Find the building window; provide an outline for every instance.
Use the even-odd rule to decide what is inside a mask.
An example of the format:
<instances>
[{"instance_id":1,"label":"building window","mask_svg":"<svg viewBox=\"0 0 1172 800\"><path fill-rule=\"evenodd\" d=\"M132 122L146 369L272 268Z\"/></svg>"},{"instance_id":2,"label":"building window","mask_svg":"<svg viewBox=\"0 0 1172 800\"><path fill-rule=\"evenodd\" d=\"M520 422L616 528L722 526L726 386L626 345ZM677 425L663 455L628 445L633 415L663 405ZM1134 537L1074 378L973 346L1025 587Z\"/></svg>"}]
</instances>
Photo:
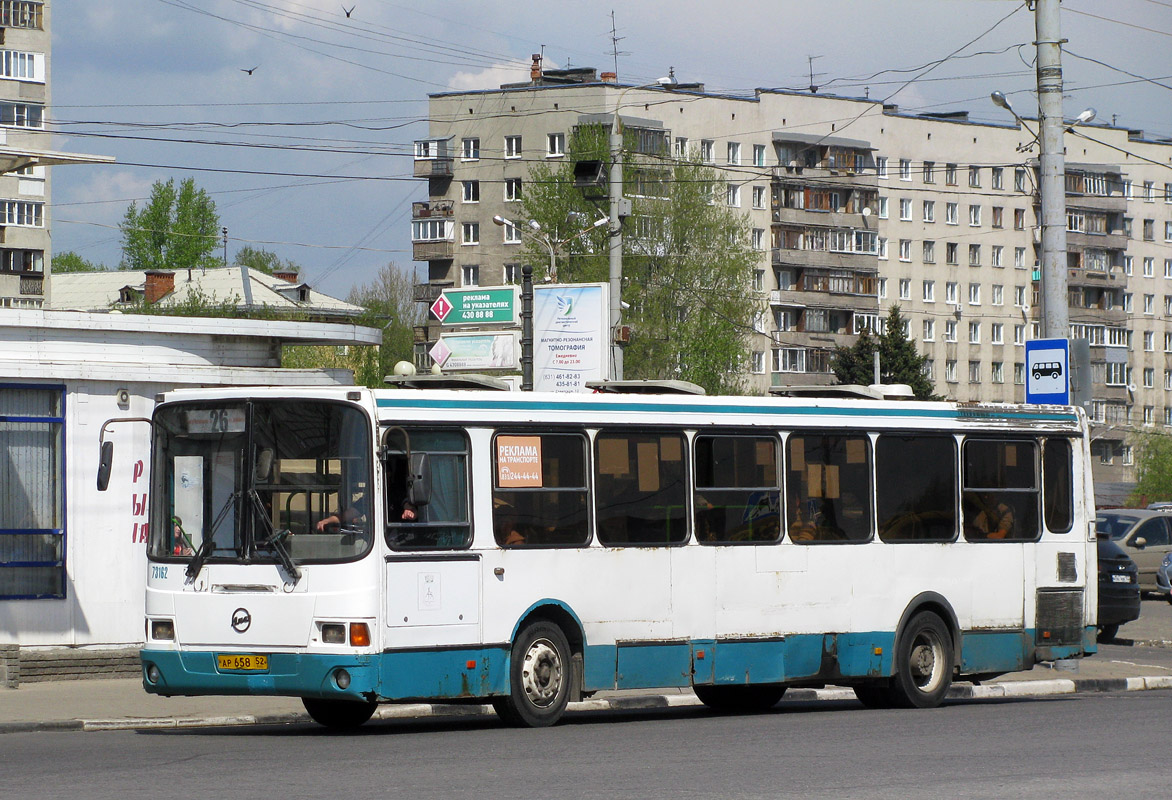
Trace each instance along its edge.
<instances>
[{"instance_id":1,"label":"building window","mask_svg":"<svg viewBox=\"0 0 1172 800\"><path fill-rule=\"evenodd\" d=\"M923 341L927 342L934 341L935 335L935 321L930 319L923 321Z\"/></svg>"},{"instance_id":2,"label":"building window","mask_svg":"<svg viewBox=\"0 0 1172 800\"><path fill-rule=\"evenodd\" d=\"M505 185L505 194L504 198L506 202L519 202L522 198L522 178L506 178L504 183Z\"/></svg>"},{"instance_id":3,"label":"building window","mask_svg":"<svg viewBox=\"0 0 1172 800\"><path fill-rule=\"evenodd\" d=\"M958 203L952 202L948 202L946 205L945 223L951 225L958 225Z\"/></svg>"},{"instance_id":4,"label":"building window","mask_svg":"<svg viewBox=\"0 0 1172 800\"><path fill-rule=\"evenodd\" d=\"M688 154L688 139L685 137L676 137L674 141L674 157L681 159L686 158Z\"/></svg>"},{"instance_id":5,"label":"building window","mask_svg":"<svg viewBox=\"0 0 1172 800\"><path fill-rule=\"evenodd\" d=\"M879 260L888 260L888 240L883 237L878 237L877 242L877 256Z\"/></svg>"},{"instance_id":6,"label":"building window","mask_svg":"<svg viewBox=\"0 0 1172 800\"><path fill-rule=\"evenodd\" d=\"M751 370L753 374L763 374L765 371L765 356L764 351L753 351L751 354Z\"/></svg>"},{"instance_id":7,"label":"building window","mask_svg":"<svg viewBox=\"0 0 1172 800\"><path fill-rule=\"evenodd\" d=\"M741 147L739 142L727 142L727 163L730 165L740 165L740 159Z\"/></svg>"},{"instance_id":8,"label":"building window","mask_svg":"<svg viewBox=\"0 0 1172 800\"><path fill-rule=\"evenodd\" d=\"M969 382L972 383L977 384L981 383L981 361L970 361L968 365L969 369Z\"/></svg>"},{"instance_id":9,"label":"building window","mask_svg":"<svg viewBox=\"0 0 1172 800\"><path fill-rule=\"evenodd\" d=\"M1004 375L1003 362L992 362L991 367L991 381L996 384L1000 384L1004 383Z\"/></svg>"},{"instance_id":10,"label":"building window","mask_svg":"<svg viewBox=\"0 0 1172 800\"><path fill-rule=\"evenodd\" d=\"M1025 366L1023 362L1014 362L1014 376L1013 381L1015 385L1024 385L1025 381Z\"/></svg>"},{"instance_id":11,"label":"building window","mask_svg":"<svg viewBox=\"0 0 1172 800\"><path fill-rule=\"evenodd\" d=\"M1025 325L1014 325L1014 344L1018 346L1024 346L1025 340Z\"/></svg>"},{"instance_id":12,"label":"building window","mask_svg":"<svg viewBox=\"0 0 1172 800\"><path fill-rule=\"evenodd\" d=\"M1148 278L1154 277L1154 258L1150 257L1145 257L1143 260L1143 277Z\"/></svg>"},{"instance_id":13,"label":"building window","mask_svg":"<svg viewBox=\"0 0 1172 800\"><path fill-rule=\"evenodd\" d=\"M1143 181L1143 198L1144 202L1154 202L1154 181Z\"/></svg>"},{"instance_id":14,"label":"building window","mask_svg":"<svg viewBox=\"0 0 1172 800\"><path fill-rule=\"evenodd\" d=\"M521 233L519 227L507 222L502 226L503 232L503 241L507 244L515 244L521 242Z\"/></svg>"},{"instance_id":15,"label":"building window","mask_svg":"<svg viewBox=\"0 0 1172 800\"><path fill-rule=\"evenodd\" d=\"M519 285L522 281L522 265L513 263L511 264L505 264L503 268L503 282L507 285Z\"/></svg>"},{"instance_id":16,"label":"building window","mask_svg":"<svg viewBox=\"0 0 1172 800\"><path fill-rule=\"evenodd\" d=\"M945 168L945 181L946 185L953 186L957 185L957 165L954 163L948 163Z\"/></svg>"},{"instance_id":17,"label":"building window","mask_svg":"<svg viewBox=\"0 0 1172 800\"><path fill-rule=\"evenodd\" d=\"M901 198L899 202L899 212L901 221L912 221L912 200L908 198Z\"/></svg>"},{"instance_id":18,"label":"building window","mask_svg":"<svg viewBox=\"0 0 1172 800\"><path fill-rule=\"evenodd\" d=\"M878 215L879 219L887 219L889 214L888 209L888 198L884 196L880 196L878 199Z\"/></svg>"},{"instance_id":19,"label":"building window","mask_svg":"<svg viewBox=\"0 0 1172 800\"><path fill-rule=\"evenodd\" d=\"M899 243L899 260L902 262L911 262L911 240L902 239Z\"/></svg>"},{"instance_id":20,"label":"building window","mask_svg":"<svg viewBox=\"0 0 1172 800\"><path fill-rule=\"evenodd\" d=\"M991 245L991 265L996 268L999 268L1003 267L1003 246L999 245Z\"/></svg>"},{"instance_id":21,"label":"building window","mask_svg":"<svg viewBox=\"0 0 1172 800\"><path fill-rule=\"evenodd\" d=\"M981 340L981 336L980 332L981 328L981 322L969 322L969 344L979 344Z\"/></svg>"},{"instance_id":22,"label":"building window","mask_svg":"<svg viewBox=\"0 0 1172 800\"><path fill-rule=\"evenodd\" d=\"M925 161L922 168L923 182L926 183L935 183L934 173L935 163L932 161Z\"/></svg>"},{"instance_id":23,"label":"building window","mask_svg":"<svg viewBox=\"0 0 1172 800\"><path fill-rule=\"evenodd\" d=\"M981 262L981 245L977 244L969 244L969 266L975 267L976 266L980 266Z\"/></svg>"},{"instance_id":24,"label":"building window","mask_svg":"<svg viewBox=\"0 0 1172 800\"><path fill-rule=\"evenodd\" d=\"M547 157L557 157L564 156L565 152L565 133L551 133L547 134Z\"/></svg>"},{"instance_id":25,"label":"building window","mask_svg":"<svg viewBox=\"0 0 1172 800\"><path fill-rule=\"evenodd\" d=\"M1154 241L1154 220L1150 219L1145 219L1143 222L1143 241Z\"/></svg>"},{"instance_id":26,"label":"building window","mask_svg":"<svg viewBox=\"0 0 1172 800\"><path fill-rule=\"evenodd\" d=\"M43 127L43 106L35 104L4 102L0 102L0 125L14 127L39 129Z\"/></svg>"},{"instance_id":27,"label":"building window","mask_svg":"<svg viewBox=\"0 0 1172 800\"><path fill-rule=\"evenodd\" d=\"M992 344L999 345L1004 344L1003 335L1004 325L1001 323L991 323L990 330Z\"/></svg>"},{"instance_id":28,"label":"building window","mask_svg":"<svg viewBox=\"0 0 1172 800\"><path fill-rule=\"evenodd\" d=\"M899 281L899 300L910 300L910 279L906 278L901 278Z\"/></svg>"},{"instance_id":29,"label":"building window","mask_svg":"<svg viewBox=\"0 0 1172 800\"><path fill-rule=\"evenodd\" d=\"M991 224L993 228L1003 228L1004 207L994 206L992 209L992 215Z\"/></svg>"},{"instance_id":30,"label":"building window","mask_svg":"<svg viewBox=\"0 0 1172 800\"><path fill-rule=\"evenodd\" d=\"M480 200L480 188L478 180L462 181L462 199L464 203L478 203Z\"/></svg>"},{"instance_id":31,"label":"building window","mask_svg":"<svg viewBox=\"0 0 1172 800\"><path fill-rule=\"evenodd\" d=\"M701 140L700 145L700 158L702 162L710 164L715 162L714 153L714 141L710 140Z\"/></svg>"},{"instance_id":32,"label":"building window","mask_svg":"<svg viewBox=\"0 0 1172 800\"><path fill-rule=\"evenodd\" d=\"M1143 334L1143 348L1145 352L1154 352L1154 332L1150 331L1145 331Z\"/></svg>"},{"instance_id":33,"label":"building window","mask_svg":"<svg viewBox=\"0 0 1172 800\"><path fill-rule=\"evenodd\" d=\"M946 282L946 288L945 303L954 305L958 304L958 284L952 281Z\"/></svg>"},{"instance_id":34,"label":"building window","mask_svg":"<svg viewBox=\"0 0 1172 800\"><path fill-rule=\"evenodd\" d=\"M479 229L480 227L478 222L464 222L462 225L462 244L467 245L479 244Z\"/></svg>"},{"instance_id":35,"label":"building window","mask_svg":"<svg viewBox=\"0 0 1172 800\"><path fill-rule=\"evenodd\" d=\"M752 203L754 209L764 209L766 206L766 187L762 186L752 186Z\"/></svg>"},{"instance_id":36,"label":"building window","mask_svg":"<svg viewBox=\"0 0 1172 800\"><path fill-rule=\"evenodd\" d=\"M1014 230L1022 231L1025 227L1024 223L1025 219L1025 209L1014 209Z\"/></svg>"},{"instance_id":37,"label":"building window","mask_svg":"<svg viewBox=\"0 0 1172 800\"><path fill-rule=\"evenodd\" d=\"M981 184L980 179L980 168L976 166L970 166L968 174L968 186L974 188L980 188Z\"/></svg>"},{"instance_id":38,"label":"building window","mask_svg":"<svg viewBox=\"0 0 1172 800\"><path fill-rule=\"evenodd\" d=\"M451 219L419 219L412 222L412 242L451 241L452 237L453 225Z\"/></svg>"},{"instance_id":39,"label":"building window","mask_svg":"<svg viewBox=\"0 0 1172 800\"><path fill-rule=\"evenodd\" d=\"M946 360L945 371L945 381L949 383L957 383L957 361L953 359Z\"/></svg>"},{"instance_id":40,"label":"building window","mask_svg":"<svg viewBox=\"0 0 1172 800\"><path fill-rule=\"evenodd\" d=\"M727 205L730 207L739 208L741 203L740 196L740 192L741 188L739 184L732 183L728 183L726 189L726 195Z\"/></svg>"},{"instance_id":41,"label":"building window","mask_svg":"<svg viewBox=\"0 0 1172 800\"><path fill-rule=\"evenodd\" d=\"M43 53L26 52L7 50L1 50L0 55L0 78L41 83L45 83L45 58Z\"/></svg>"},{"instance_id":42,"label":"building window","mask_svg":"<svg viewBox=\"0 0 1172 800\"><path fill-rule=\"evenodd\" d=\"M10 200L0 200L0 224L22 227L43 227L43 221L44 203Z\"/></svg>"},{"instance_id":43,"label":"building window","mask_svg":"<svg viewBox=\"0 0 1172 800\"><path fill-rule=\"evenodd\" d=\"M953 320L945 320L944 341L950 343L955 343L957 340L957 323Z\"/></svg>"},{"instance_id":44,"label":"building window","mask_svg":"<svg viewBox=\"0 0 1172 800\"><path fill-rule=\"evenodd\" d=\"M948 242L946 245L946 263L950 265L958 265L958 244L954 242Z\"/></svg>"},{"instance_id":45,"label":"building window","mask_svg":"<svg viewBox=\"0 0 1172 800\"><path fill-rule=\"evenodd\" d=\"M930 358L923 361L923 375L930 381L935 381L935 360Z\"/></svg>"},{"instance_id":46,"label":"building window","mask_svg":"<svg viewBox=\"0 0 1172 800\"><path fill-rule=\"evenodd\" d=\"M991 170L991 185L994 190L1003 190L1003 167L993 167Z\"/></svg>"},{"instance_id":47,"label":"building window","mask_svg":"<svg viewBox=\"0 0 1172 800\"><path fill-rule=\"evenodd\" d=\"M1154 378L1155 372L1154 368L1148 367L1143 369L1142 377L1143 379L1143 386L1146 388L1154 388Z\"/></svg>"},{"instance_id":48,"label":"building window","mask_svg":"<svg viewBox=\"0 0 1172 800\"><path fill-rule=\"evenodd\" d=\"M462 265L462 285L472 287L479 285L480 269L478 265Z\"/></svg>"},{"instance_id":49,"label":"building window","mask_svg":"<svg viewBox=\"0 0 1172 800\"><path fill-rule=\"evenodd\" d=\"M764 242L764 237L765 233L764 229L758 228L754 228L751 232L751 248L757 251L762 251L765 249Z\"/></svg>"},{"instance_id":50,"label":"building window","mask_svg":"<svg viewBox=\"0 0 1172 800\"><path fill-rule=\"evenodd\" d=\"M478 160L480 157L480 140L476 137L470 137L468 138L463 138L461 144L461 156L462 160Z\"/></svg>"},{"instance_id":51,"label":"building window","mask_svg":"<svg viewBox=\"0 0 1172 800\"><path fill-rule=\"evenodd\" d=\"M1015 168L1014 181L1014 189L1018 192L1027 192L1026 181L1026 172L1024 168Z\"/></svg>"},{"instance_id":52,"label":"building window","mask_svg":"<svg viewBox=\"0 0 1172 800\"><path fill-rule=\"evenodd\" d=\"M4 273L19 274L29 273L35 275L44 274L44 250L6 249L0 249L0 272Z\"/></svg>"},{"instance_id":53,"label":"building window","mask_svg":"<svg viewBox=\"0 0 1172 800\"><path fill-rule=\"evenodd\" d=\"M753 147L753 165L759 167L766 167L766 145L756 144Z\"/></svg>"},{"instance_id":54,"label":"building window","mask_svg":"<svg viewBox=\"0 0 1172 800\"><path fill-rule=\"evenodd\" d=\"M934 201L929 200L925 200L922 205L923 217L923 221L926 223L934 223L935 219L934 214Z\"/></svg>"},{"instance_id":55,"label":"building window","mask_svg":"<svg viewBox=\"0 0 1172 800\"><path fill-rule=\"evenodd\" d=\"M991 288L991 304L995 306L999 306L1003 305L1004 286L1000 284L994 284Z\"/></svg>"},{"instance_id":56,"label":"building window","mask_svg":"<svg viewBox=\"0 0 1172 800\"><path fill-rule=\"evenodd\" d=\"M981 305L981 285L978 283L969 283L968 301L970 305Z\"/></svg>"},{"instance_id":57,"label":"building window","mask_svg":"<svg viewBox=\"0 0 1172 800\"><path fill-rule=\"evenodd\" d=\"M970 205L968 209L969 213L969 225L973 227L979 227L981 224L981 205Z\"/></svg>"},{"instance_id":58,"label":"building window","mask_svg":"<svg viewBox=\"0 0 1172 800\"><path fill-rule=\"evenodd\" d=\"M922 261L926 264L930 264L935 263L934 241L928 240L923 241L923 256Z\"/></svg>"},{"instance_id":59,"label":"building window","mask_svg":"<svg viewBox=\"0 0 1172 800\"><path fill-rule=\"evenodd\" d=\"M888 158L884 156L878 156L876 159L876 169L877 177L882 178L888 178Z\"/></svg>"},{"instance_id":60,"label":"building window","mask_svg":"<svg viewBox=\"0 0 1172 800\"><path fill-rule=\"evenodd\" d=\"M900 180L911 181L911 161L908 159L900 159L899 165L900 169Z\"/></svg>"},{"instance_id":61,"label":"building window","mask_svg":"<svg viewBox=\"0 0 1172 800\"><path fill-rule=\"evenodd\" d=\"M519 135L504 136L505 150L505 158L522 158L522 137Z\"/></svg>"},{"instance_id":62,"label":"building window","mask_svg":"<svg viewBox=\"0 0 1172 800\"><path fill-rule=\"evenodd\" d=\"M881 276L877 281L878 291L877 293L879 301L886 300L888 296L887 287L887 279Z\"/></svg>"},{"instance_id":63,"label":"building window","mask_svg":"<svg viewBox=\"0 0 1172 800\"><path fill-rule=\"evenodd\" d=\"M65 595L64 564L64 390L58 387L8 384L0 387L0 452L7 454L0 464L0 598L61 598Z\"/></svg>"},{"instance_id":64,"label":"building window","mask_svg":"<svg viewBox=\"0 0 1172 800\"><path fill-rule=\"evenodd\" d=\"M934 281L930 280L924 280L922 284L922 298L924 302L929 303L934 302Z\"/></svg>"}]
</instances>

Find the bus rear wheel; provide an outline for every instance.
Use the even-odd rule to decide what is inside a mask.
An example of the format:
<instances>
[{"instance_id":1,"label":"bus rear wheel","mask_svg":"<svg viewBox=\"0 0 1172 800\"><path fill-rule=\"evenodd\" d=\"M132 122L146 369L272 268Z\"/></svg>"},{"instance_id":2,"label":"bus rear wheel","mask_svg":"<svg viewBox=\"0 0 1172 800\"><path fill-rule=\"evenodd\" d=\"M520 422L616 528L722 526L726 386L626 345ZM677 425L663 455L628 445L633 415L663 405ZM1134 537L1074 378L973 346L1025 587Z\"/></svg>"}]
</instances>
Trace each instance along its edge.
<instances>
[{"instance_id":1,"label":"bus rear wheel","mask_svg":"<svg viewBox=\"0 0 1172 800\"><path fill-rule=\"evenodd\" d=\"M306 697L301 699L307 712L314 721L332 730L353 730L369 720L377 707L377 703L349 700L310 698Z\"/></svg>"},{"instance_id":2,"label":"bus rear wheel","mask_svg":"<svg viewBox=\"0 0 1172 800\"><path fill-rule=\"evenodd\" d=\"M863 684L852 687L857 698L867 709L887 709L893 706L890 687L882 684Z\"/></svg>"},{"instance_id":3,"label":"bus rear wheel","mask_svg":"<svg viewBox=\"0 0 1172 800\"><path fill-rule=\"evenodd\" d=\"M785 686L765 685L741 685L727 686L695 685L693 689L699 700L705 705L715 710L730 712L748 712L769 710L780 701L786 690Z\"/></svg>"},{"instance_id":4,"label":"bus rear wheel","mask_svg":"<svg viewBox=\"0 0 1172 800\"><path fill-rule=\"evenodd\" d=\"M907 708L930 708L938 706L943 700L951 685L953 668L952 641L947 627L939 616L931 612L921 612L914 616L904 630L895 654L895 671L890 684L890 697L895 706Z\"/></svg>"},{"instance_id":5,"label":"bus rear wheel","mask_svg":"<svg viewBox=\"0 0 1172 800\"><path fill-rule=\"evenodd\" d=\"M572 676L570 648L566 637L560 627L548 621L538 621L525 627L515 641L511 652L509 696L493 698L492 704L496 712L506 724L528 727L546 727L556 724L564 713L569 701Z\"/></svg>"}]
</instances>

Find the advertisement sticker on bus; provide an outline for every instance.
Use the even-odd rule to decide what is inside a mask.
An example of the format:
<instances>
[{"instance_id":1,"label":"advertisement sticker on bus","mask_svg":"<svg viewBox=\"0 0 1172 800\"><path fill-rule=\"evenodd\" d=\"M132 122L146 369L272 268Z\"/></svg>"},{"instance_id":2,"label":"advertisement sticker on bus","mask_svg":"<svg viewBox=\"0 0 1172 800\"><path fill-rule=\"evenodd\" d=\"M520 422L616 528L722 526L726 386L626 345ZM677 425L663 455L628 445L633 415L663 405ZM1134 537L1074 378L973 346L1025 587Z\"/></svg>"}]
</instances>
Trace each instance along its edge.
<instances>
[{"instance_id":1,"label":"advertisement sticker on bus","mask_svg":"<svg viewBox=\"0 0 1172 800\"><path fill-rule=\"evenodd\" d=\"M541 438L537 436L499 436L496 441L497 451L497 485L502 488L542 488L541 453Z\"/></svg>"}]
</instances>

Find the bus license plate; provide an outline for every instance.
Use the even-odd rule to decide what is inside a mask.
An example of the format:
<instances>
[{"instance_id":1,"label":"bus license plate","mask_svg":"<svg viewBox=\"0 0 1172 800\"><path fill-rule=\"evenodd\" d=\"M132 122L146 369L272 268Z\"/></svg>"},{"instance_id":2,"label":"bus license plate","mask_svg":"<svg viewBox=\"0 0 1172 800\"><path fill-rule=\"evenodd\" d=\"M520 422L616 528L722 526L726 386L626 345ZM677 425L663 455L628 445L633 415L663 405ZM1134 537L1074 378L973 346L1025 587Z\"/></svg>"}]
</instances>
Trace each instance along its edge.
<instances>
[{"instance_id":1,"label":"bus license plate","mask_svg":"<svg viewBox=\"0 0 1172 800\"><path fill-rule=\"evenodd\" d=\"M268 671L268 663L267 656L251 654L235 654L233 655L217 655L217 666L219 670L242 671Z\"/></svg>"},{"instance_id":2,"label":"bus license plate","mask_svg":"<svg viewBox=\"0 0 1172 800\"><path fill-rule=\"evenodd\" d=\"M1113 574L1112 577L1112 581L1116 583L1130 583L1131 579L1129 575L1123 574Z\"/></svg>"}]
</instances>

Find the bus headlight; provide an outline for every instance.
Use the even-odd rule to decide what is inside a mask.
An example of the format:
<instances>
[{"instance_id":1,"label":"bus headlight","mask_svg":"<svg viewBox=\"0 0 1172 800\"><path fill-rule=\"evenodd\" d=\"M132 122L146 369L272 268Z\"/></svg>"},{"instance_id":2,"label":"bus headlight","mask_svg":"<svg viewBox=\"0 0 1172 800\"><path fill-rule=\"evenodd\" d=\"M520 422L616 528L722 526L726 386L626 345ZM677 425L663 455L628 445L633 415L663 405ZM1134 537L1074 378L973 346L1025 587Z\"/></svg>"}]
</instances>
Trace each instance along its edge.
<instances>
[{"instance_id":1,"label":"bus headlight","mask_svg":"<svg viewBox=\"0 0 1172 800\"><path fill-rule=\"evenodd\" d=\"M175 640L174 622L170 620L151 620L151 638L154 640Z\"/></svg>"},{"instance_id":2,"label":"bus headlight","mask_svg":"<svg viewBox=\"0 0 1172 800\"><path fill-rule=\"evenodd\" d=\"M321 629L321 634L323 643L334 644L345 644L346 636L346 628L344 624L322 624Z\"/></svg>"}]
</instances>

